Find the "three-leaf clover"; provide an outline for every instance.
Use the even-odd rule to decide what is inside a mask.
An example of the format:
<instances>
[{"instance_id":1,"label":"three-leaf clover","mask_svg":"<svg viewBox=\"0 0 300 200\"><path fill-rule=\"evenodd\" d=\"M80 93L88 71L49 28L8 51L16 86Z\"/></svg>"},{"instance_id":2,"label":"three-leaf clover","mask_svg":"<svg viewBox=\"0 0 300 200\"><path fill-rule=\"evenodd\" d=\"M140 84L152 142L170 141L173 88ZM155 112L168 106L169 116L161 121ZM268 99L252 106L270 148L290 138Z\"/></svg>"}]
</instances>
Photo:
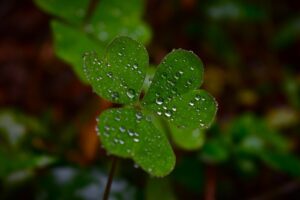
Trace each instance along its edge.
<instances>
[{"instance_id":1,"label":"three-leaf clover","mask_svg":"<svg viewBox=\"0 0 300 200\"><path fill-rule=\"evenodd\" d=\"M99 136L105 149L111 154L125 158L131 158L143 169L153 176L164 176L171 172L175 164L175 156L170 144L165 133L161 132L153 123L152 120L154 115L164 118L167 121L174 127L181 130L186 130L201 129L209 127L215 116L217 108L217 104L213 97L205 91L198 89L202 82L204 70L201 60L192 52L180 49L173 51L167 55L159 65L149 88L141 100L141 92L149 62L148 54L144 46L138 42L128 37L122 36L113 40L107 48L105 53L99 57L95 52L89 52L84 55L84 72L95 93L104 98L118 104L126 105L125 107L109 109L103 112L98 119L98 126Z\"/></svg>"}]
</instances>

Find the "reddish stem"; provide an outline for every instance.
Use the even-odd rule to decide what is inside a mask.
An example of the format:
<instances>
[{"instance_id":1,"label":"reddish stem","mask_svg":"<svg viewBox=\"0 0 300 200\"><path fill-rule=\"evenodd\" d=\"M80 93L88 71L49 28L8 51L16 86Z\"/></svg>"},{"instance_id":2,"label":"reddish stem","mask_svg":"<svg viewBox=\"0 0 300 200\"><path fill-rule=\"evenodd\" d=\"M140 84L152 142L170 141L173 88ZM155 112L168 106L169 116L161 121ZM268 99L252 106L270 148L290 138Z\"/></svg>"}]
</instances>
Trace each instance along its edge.
<instances>
[{"instance_id":1,"label":"reddish stem","mask_svg":"<svg viewBox=\"0 0 300 200\"><path fill-rule=\"evenodd\" d=\"M214 166L208 165L206 169L206 178L204 198L206 200L215 200L216 184L216 168Z\"/></svg>"}]
</instances>

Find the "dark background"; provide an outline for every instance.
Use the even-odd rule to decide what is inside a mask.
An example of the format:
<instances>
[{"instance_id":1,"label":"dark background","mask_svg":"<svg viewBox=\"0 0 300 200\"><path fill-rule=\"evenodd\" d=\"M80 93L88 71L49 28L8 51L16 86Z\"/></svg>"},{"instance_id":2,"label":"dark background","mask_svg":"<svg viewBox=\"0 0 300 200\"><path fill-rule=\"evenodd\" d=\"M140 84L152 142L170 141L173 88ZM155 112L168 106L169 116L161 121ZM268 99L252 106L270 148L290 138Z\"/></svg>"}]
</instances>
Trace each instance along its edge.
<instances>
[{"instance_id":1,"label":"dark background","mask_svg":"<svg viewBox=\"0 0 300 200\"><path fill-rule=\"evenodd\" d=\"M222 127L226 127L231 120L249 112L275 126L286 137L290 139L294 154L299 152L299 127L300 43L300 1L276 1L264 0L240 1L246 8L246 14L235 14L234 10L216 12L211 6L212 2L208 0L148 0L146 4L144 18L152 30L152 40L147 47L151 63L158 64L167 53L174 48L181 48L194 51L202 60L205 66L204 88L215 96L219 104L217 123ZM96 96L89 86L83 85L73 72L70 66L55 56L49 22L52 17L41 10L30 0L2 0L0 4L0 106L1 112L6 111L32 117L35 124L31 135L21 148L34 153L45 153L58 159L54 164L36 169L28 179L12 182L2 179L0 186L1 199L42 199L44 193L54 193L58 199L68 199L68 193L75 194L79 186L69 186L63 189L48 180L53 170L66 165L65 172L79 173L77 182L81 185L88 181L94 170L100 170L105 181L109 159L101 148L94 130L96 115L112 105ZM279 172L274 171L263 165L259 166L260 172L251 178L246 178L235 170L230 169L230 163L206 168L207 164L197 162L190 170L182 168L187 175L201 180L188 184L176 180L176 171L171 183L178 199L202 199L207 193L204 188L214 187L217 199L247 199L261 196L265 199L300 199L300 184L295 177ZM121 161L123 169L119 170L117 177L130 186L138 198L143 199L145 184L148 175L139 169L133 169L131 161ZM179 149L175 151L179 159L186 159L189 163L193 163L199 152L186 152ZM118 197L125 200L130 197Z\"/></svg>"}]
</instances>

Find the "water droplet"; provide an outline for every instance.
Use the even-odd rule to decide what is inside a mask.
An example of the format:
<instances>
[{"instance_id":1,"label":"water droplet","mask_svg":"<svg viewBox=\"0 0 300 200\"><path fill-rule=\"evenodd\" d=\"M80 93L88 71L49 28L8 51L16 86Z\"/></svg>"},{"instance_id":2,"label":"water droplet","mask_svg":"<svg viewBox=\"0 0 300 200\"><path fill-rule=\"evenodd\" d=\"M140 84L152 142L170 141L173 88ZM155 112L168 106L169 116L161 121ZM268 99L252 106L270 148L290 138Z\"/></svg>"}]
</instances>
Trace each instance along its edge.
<instances>
[{"instance_id":1,"label":"water droplet","mask_svg":"<svg viewBox=\"0 0 300 200\"><path fill-rule=\"evenodd\" d=\"M175 84L172 80L168 79L167 82L169 84L172 86L176 85Z\"/></svg>"},{"instance_id":2,"label":"water droplet","mask_svg":"<svg viewBox=\"0 0 300 200\"><path fill-rule=\"evenodd\" d=\"M119 96L119 93L117 92L112 92L111 94L111 98L114 100L118 100Z\"/></svg>"},{"instance_id":3,"label":"water droplet","mask_svg":"<svg viewBox=\"0 0 300 200\"><path fill-rule=\"evenodd\" d=\"M135 97L135 90L132 89L128 89L127 93L126 93L129 98L132 99Z\"/></svg>"},{"instance_id":4,"label":"water droplet","mask_svg":"<svg viewBox=\"0 0 300 200\"><path fill-rule=\"evenodd\" d=\"M103 79L100 75L99 77L96 78L96 81L99 81Z\"/></svg>"},{"instance_id":5,"label":"water droplet","mask_svg":"<svg viewBox=\"0 0 300 200\"><path fill-rule=\"evenodd\" d=\"M134 131L132 129L128 129L128 131L127 131L129 135L130 136L134 136Z\"/></svg>"},{"instance_id":6,"label":"water droplet","mask_svg":"<svg viewBox=\"0 0 300 200\"><path fill-rule=\"evenodd\" d=\"M163 79L166 79L167 75L166 73L162 73L161 76Z\"/></svg>"},{"instance_id":7,"label":"water droplet","mask_svg":"<svg viewBox=\"0 0 300 200\"><path fill-rule=\"evenodd\" d=\"M114 118L116 121L120 121L121 120L119 116L117 116Z\"/></svg>"},{"instance_id":8,"label":"water droplet","mask_svg":"<svg viewBox=\"0 0 300 200\"><path fill-rule=\"evenodd\" d=\"M160 97L159 96L156 100L156 104L158 105L162 105L163 103L163 99Z\"/></svg>"},{"instance_id":9,"label":"water droplet","mask_svg":"<svg viewBox=\"0 0 300 200\"><path fill-rule=\"evenodd\" d=\"M191 79L190 81L189 79L187 82L188 85L191 85L192 83Z\"/></svg>"},{"instance_id":10,"label":"water droplet","mask_svg":"<svg viewBox=\"0 0 300 200\"><path fill-rule=\"evenodd\" d=\"M113 77L113 73L111 72L109 72L105 75L107 75L107 77L112 78Z\"/></svg>"},{"instance_id":11,"label":"water droplet","mask_svg":"<svg viewBox=\"0 0 300 200\"><path fill-rule=\"evenodd\" d=\"M107 131L111 130L110 129L110 127L108 126L104 126L104 129Z\"/></svg>"},{"instance_id":12,"label":"water droplet","mask_svg":"<svg viewBox=\"0 0 300 200\"><path fill-rule=\"evenodd\" d=\"M133 141L135 142L139 142L139 139L138 138L134 138Z\"/></svg>"},{"instance_id":13,"label":"water droplet","mask_svg":"<svg viewBox=\"0 0 300 200\"><path fill-rule=\"evenodd\" d=\"M126 131L125 127L121 126L120 128L119 126L119 130L123 133Z\"/></svg>"},{"instance_id":14,"label":"water droplet","mask_svg":"<svg viewBox=\"0 0 300 200\"><path fill-rule=\"evenodd\" d=\"M194 102L192 101L190 101L189 104L190 106L194 106Z\"/></svg>"},{"instance_id":15,"label":"water droplet","mask_svg":"<svg viewBox=\"0 0 300 200\"><path fill-rule=\"evenodd\" d=\"M160 117L162 114L162 112L161 111L157 111L157 113Z\"/></svg>"},{"instance_id":16,"label":"water droplet","mask_svg":"<svg viewBox=\"0 0 300 200\"><path fill-rule=\"evenodd\" d=\"M172 111L176 112L175 111L177 110L176 107L172 107Z\"/></svg>"},{"instance_id":17,"label":"water droplet","mask_svg":"<svg viewBox=\"0 0 300 200\"><path fill-rule=\"evenodd\" d=\"M182 72L181 70L177 72L181 75L183 74L183 71Z\"/></svg>"},{"instance_id":18,"label":"water droplet","mask_svg":"<svg viewBox=\"0 0 300 200\"><path fill-rule=\"evenodd\" d=\"M136 118L137 120L141 120L143 116L141 112L137 112L136 114Z\"/></svg>"},{"instance_id":19,"label":"water droplet","mask_svg":"<svg viewBox=\"0 0 300 200\"><path fill-rule=\"evenodd\" d=\"M190 67L190 68L193 72L194 68L194 67Z\"/></svg>"},{"instance_id":20,"label":"water droplet","mask_svg":"<svg viewBox=\"0 0 300 200\"><path fill-rule=\"evenodd\" d=\"M199 101L201 97L198 93L195 97L195 100L198 101Z\"/></svg>"},{"instance_id":21,"label":"water droplet","mask_svg":"<svg viewBox=\"0 0 300 200\"><path fill-rule=\"evenodd\" d=\"M118 55L120 56L124 55L120 52L118 52Z\"/></svg>"},{"instance_id":22,"label":"water droplet","mask_svg":"<svg viewBox=\"0 0 300 200\"><path fill-rule=\"evenodd\" d=\"M136 64L133 64L133 69L137 69L138 68L138 64L134 63Z\"/></svg>"},{"instance_id":23,"label":"water droplet","mask_svg":"<svg viewBox=\"0 0 300 200\"><path fill-rule=\"evenodd\" d=\"M172 114L170 110L167 110L164 114L165 116L169 118L169 116L170 118Z\"/></svg>"},{"instance_id":24,"label":"water droplet","mask_svg":"<svg viewBox=\"0 0 300 200\"><path fill-rule=\"evenodd\" d=\"M122 144L126 143L122 140L119 140L120 145L121 144Z\"/></svg>"}]
</instances>

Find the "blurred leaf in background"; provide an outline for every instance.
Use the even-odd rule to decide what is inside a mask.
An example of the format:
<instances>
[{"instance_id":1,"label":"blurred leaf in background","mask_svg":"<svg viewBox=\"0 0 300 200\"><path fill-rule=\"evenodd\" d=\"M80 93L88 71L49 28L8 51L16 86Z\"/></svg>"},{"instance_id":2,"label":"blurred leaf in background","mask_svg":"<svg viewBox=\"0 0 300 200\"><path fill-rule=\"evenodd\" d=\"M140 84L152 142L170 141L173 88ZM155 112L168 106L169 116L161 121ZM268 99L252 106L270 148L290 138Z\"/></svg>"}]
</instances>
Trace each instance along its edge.
<instances>
[{"instance_id":1,"label":"blurred leaf in background","mask_svg":"<svg viewBox=\"0 0 300 200\"><path fill-rule=\"evenodd\" d=\"M35 0L36 4L42 9L59 18L53 20L51 24L53 33L56 53L60 58L70 64L75 72L82 81L86 83L86 78L83 72L83 64L81 56L87 51L96 51L101 54L104 53L104 50L108 43L115 37L120 35L129 36L142 42L143 43L148 43L151 37L150 27L141 20L143 14L144 2L143 0L134 0L126 1L110 0L92 1L86 0L82 1L78 0L73 1L63 0Z\"/></svg>"},{"instance_id":2,"label":"blurred leaf in background","mask_svg":"<svg viewBox=\"0 0 300 200\"><path fill-rule=\"evenodd\" d=\"M45 134L45 129L39 121L35 118L16 111L12 109L6 109L0 111L0 161L0 178L7 184L11 184L23 181L28 178L34 176L34 171L38 168L42 168L54 162L55 160L53 157L43 153L37 153L33 151L33 147L32 143L35 137L41 137L44 132Z\"/></svg>"}]
</instances>

